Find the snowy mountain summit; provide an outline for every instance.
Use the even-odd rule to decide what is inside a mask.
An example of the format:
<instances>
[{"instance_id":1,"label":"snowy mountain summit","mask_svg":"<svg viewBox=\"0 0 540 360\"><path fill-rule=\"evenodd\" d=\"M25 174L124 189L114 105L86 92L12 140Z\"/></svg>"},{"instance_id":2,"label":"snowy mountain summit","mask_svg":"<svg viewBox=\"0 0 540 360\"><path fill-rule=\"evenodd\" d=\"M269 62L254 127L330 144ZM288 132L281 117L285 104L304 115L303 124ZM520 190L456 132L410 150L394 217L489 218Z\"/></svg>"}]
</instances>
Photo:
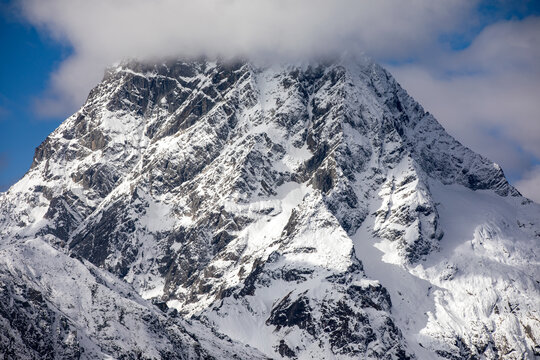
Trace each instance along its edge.
<instances>
[{"instance_id":1,"label":"snowy mountain summit","mask_svg":"<svg viewBox=\"0 0 540 360\"><path fill-rule=\"evenodd\" d=\"M79 111L72 115L38 147L29 173L0 197L0 352L7 358L234 359L533 359L540 356L540 206L524 198L507 182L500 167L458 143L380 66L365 58L261 68L249 62L173 61L156 64L126 62L110 69Z\"/></svg>"}]
</instances>

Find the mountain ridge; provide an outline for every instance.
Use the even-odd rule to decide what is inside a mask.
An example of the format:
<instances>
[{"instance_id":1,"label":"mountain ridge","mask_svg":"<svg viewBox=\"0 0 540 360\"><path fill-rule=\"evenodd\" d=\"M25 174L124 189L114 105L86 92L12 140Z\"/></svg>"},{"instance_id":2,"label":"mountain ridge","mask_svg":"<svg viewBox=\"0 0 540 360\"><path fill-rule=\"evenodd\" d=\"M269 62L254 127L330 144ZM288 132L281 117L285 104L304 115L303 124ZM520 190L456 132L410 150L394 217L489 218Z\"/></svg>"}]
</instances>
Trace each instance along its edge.
<instances>
[{"instance_id":1,"label":"mountain ridge","mask_svg":"<svg viewBox=\"0 0 540 360\"><path fill-rule=\"evenodd\" d=\"M501 168L458 143L398 85L388 72L365 57L320 64L290 65L259 68L248 62L176 61L154 64L122 63L108 71L102 83L92 90L85 105L58 128L38 149L28 175L1 197L2 242L13 246L37 237L65 253L84 259L129 283L141 296L161 303L271 357L327 357L408 358L417 353L420 358L530 357L539 352L537 326L538 282L533 279L538 270L537 244L540 233L534 214L540 214L539 206L526 200L506 180ZM459 233L447 224L463 210L451 200L468 196L499 210L482 209L470 233ZM406 312L417 291L427 292L427 312L414 319ZM471 292L476 276L493 299L488 307ZM412 287L408 294L378 269L390 267ZM491 279L489 272L464 264L456 254L487 266L501 277ZM504 287L512 284L520 309L502 304L510 292ZM458 293L465 297L461 308L452 295ZM473 249L461 252L461 242L474 244ZM511 263L500 259L512 248ZM380 258L376 261L362 256L364 251ZM375 275L365 273L364 261Z\"/></svg>"}]
</instances>

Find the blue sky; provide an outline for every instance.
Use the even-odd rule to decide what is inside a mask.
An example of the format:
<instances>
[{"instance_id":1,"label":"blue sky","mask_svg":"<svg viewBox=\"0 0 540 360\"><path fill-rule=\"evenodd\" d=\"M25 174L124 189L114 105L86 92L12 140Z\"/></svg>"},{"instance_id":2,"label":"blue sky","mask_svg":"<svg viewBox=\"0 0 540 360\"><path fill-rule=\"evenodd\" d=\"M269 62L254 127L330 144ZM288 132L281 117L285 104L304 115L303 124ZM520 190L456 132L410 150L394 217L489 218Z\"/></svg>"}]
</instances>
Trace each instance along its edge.
<instances>
[{"instance_id":1,"label":"blue sky","mask_svg":"<svg viewBox=\"0 0 540 360\"><path fill-rule=\"evenodd\" d=\"M59 124L63 120L62 116L46 119L41 118L34 110L34 102L47 88L50 75L67 55L69 49L54 42L47 37L39 34L36 29L13 18L12 14L3 6L0 21L0 43L3 50L0 59L0 191L6 190L8 186L18 180L28 169L32 161L34 150Z\"/></svg>"},{"instance_id":2,"label":"blue sky","mask_svg":"<svg viewBox=\"0 0 540 360\"><path fill-rule=\"evenodd\" d=\"M405 1L385 0L378 3L347 0L324 1L291 0L287 13L282 11L283 0L235 1L237 8L210 9L197 5L204 2L178 1L176 6L167 1L121 0L116 2L71 0L23 0L17 1L0 1L0 38L2 49L0 72L0 191L4 191L28 170L35 149L60 123L83 103L87 93L99 80L106 66L124 57L158 56L178 56L227 51L260 56L299 57L312 55L323 39L335 51L359 48L386 65L405 89L438 118L451 134L468 146L502 165L510 180L530 198L540 198L540 152L540 108L537 104L540 76L540 66L536 64L540 54L540 1L417 1L408 6ZM266 26L275 28L274 32L291 36L272 38L271 32L258 30ZM240 34L231 29L230 22L241 23L246 30ZM194 20L177 21L179 14L189 10ZM233 21L221 22L222 14L228 11ZM270 52L264 44L271 44Z\"/></svg>"}]
</instances>

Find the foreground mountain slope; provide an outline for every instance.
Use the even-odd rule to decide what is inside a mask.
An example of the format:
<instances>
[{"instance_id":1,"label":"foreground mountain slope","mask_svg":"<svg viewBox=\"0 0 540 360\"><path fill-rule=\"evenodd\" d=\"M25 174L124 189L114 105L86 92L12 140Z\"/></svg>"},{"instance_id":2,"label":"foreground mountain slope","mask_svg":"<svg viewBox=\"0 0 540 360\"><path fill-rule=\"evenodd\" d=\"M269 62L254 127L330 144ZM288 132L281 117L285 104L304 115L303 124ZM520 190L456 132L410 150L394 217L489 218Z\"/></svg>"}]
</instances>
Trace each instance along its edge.
<instances>
[{"instance_id":1,"label":"foreground mountain slope","mask_svg":"<svg viewBox=\"0 0 540 360\"><path fill-rule=\"evenodd\" d=\"M65 255L38 238L2 248L0 252L0 322L2 330L0 337L0 348L6 359L100 358L189 359L264 358L261 354L223 337L214 335L211 330L197 323L185 323L173 313L168 316L156 307L140 298L130 287L87 262Z\"/></svg>"},{"instance_id":2,"label":"foreground mountain slope","mask_svg":"<svg viewBox=\"0 0 540 360\"><path fill-rule=\"evenodd\" d=\"M110 69L102 83L92 90L84 107L68 119L37 149L32 168L24 178L1 197L0 215L3 246L18 246L39 237L59 251L85 259L81 266L98 266L130 284L144 298L158 300L243 344L248 344L270 357L327 358L531 358L540 351L538 242L540 238L540 207L524 198L506 181L500 167L459 144L379 66L366 59L348 59L335 62L260 68L246 62L228 63L200 61L157 64L125 63Z\"/></svg>"}]
</instances>

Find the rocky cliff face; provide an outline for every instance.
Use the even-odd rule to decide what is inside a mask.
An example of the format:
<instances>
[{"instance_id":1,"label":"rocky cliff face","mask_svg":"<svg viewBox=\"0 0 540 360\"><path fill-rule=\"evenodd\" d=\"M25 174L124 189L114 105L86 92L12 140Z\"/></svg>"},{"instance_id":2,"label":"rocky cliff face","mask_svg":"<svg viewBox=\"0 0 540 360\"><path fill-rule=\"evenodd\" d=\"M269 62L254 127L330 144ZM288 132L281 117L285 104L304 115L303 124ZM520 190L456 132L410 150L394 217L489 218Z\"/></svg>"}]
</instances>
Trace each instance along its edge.
<instances>
[{"instance_id":1,"label":"rocky cliff face","mask_svg":"<svg viewBox=\"0 0 540 360\"><path fill-rule=\"evenodd\" d=\"M32 167L25 177L0 197L2 299L30 303L31 314L24 305L0 309L8 336L0 344L24 343L17 348L54 354L142 355L149 358L224 356L290 358L371 358L375 359L440 358L528 359L540 354L540 296L538 252L540 207L520 196L496 165L458 143L380 67L365 58L324 63L260 68L248 62L173 61L160 64L125 63L110 69L80 110L69 118L37 149ZM60 265L42 271L68 279L82 273L90 279L71 287L37 278L34 261L43 267L44 252ZM145 350L122 325L119 314L135 323L152 346ZM29 338L11 319L42 328L35 339ZM90 291L81 306L59 299ZM33 343L44 340L57 351L42 349Z\"/></svg>"}]
</instances>

